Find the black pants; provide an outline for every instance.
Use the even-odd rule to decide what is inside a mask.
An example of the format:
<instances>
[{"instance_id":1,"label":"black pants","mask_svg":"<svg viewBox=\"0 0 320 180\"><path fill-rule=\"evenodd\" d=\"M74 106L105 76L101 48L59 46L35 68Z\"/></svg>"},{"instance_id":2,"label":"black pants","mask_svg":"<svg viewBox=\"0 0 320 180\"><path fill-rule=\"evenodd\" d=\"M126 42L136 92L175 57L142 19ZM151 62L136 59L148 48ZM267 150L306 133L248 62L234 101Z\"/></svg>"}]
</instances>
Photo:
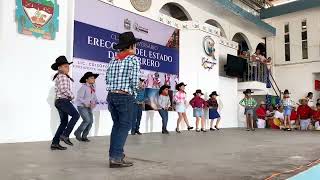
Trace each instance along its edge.
<instances>
[{"instance_id":1,"label":"black pants","mask_svg":"<svg viewBox=\"0 0 320 180\"><path fill-rule=\"evenodd\" d=\"M69 136L80 117L79 113L78 112L70 101L71 100L65 99L57 99L55 102L55 106L57 109L58 110L61 121L60 126L59 126L55 135L53 139L52 144L58 144L60 141L60 136L63 135L67 137L69 137ZM72 116L71 117L70 121L68 121L68 116Z\"/></svg>"}]
</instances>

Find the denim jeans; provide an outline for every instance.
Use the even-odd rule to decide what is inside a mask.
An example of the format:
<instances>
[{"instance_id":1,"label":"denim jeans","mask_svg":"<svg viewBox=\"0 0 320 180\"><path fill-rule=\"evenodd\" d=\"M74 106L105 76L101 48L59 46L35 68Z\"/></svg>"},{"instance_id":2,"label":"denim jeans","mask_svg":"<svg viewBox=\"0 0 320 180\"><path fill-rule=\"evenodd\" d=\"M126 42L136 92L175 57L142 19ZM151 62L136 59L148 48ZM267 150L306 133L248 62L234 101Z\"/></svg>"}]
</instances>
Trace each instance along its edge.
<instances>
[{"instance_id":1,"label":"denim jeans","mask_svg":"<svg viewBox=\"0 0 320 180\"><path fill-rule=\"evenodd\" d=\"M134 102L134 106L132 120L132 125L131 132L134 132L139 131L140 127L141 120L142 116L142 105L135 103Z\"/></svg>"},{"instance_id":2,"label":"denim jeans","mask_svg":"<svg viewBox=\"0 0 320 180\"><path fill-rule=\"evenodd\" d=\"M159 109L158 111L162 119L162 130L167 130L168 116L168 111L163 109Z\"/></svg>"},{"instance_id":3,"label":"denim jeans","mask_svg":"<svg viewBox=\"0 0 320 180\"><path fill-rule=\"evenodd\" d=\"M110 112L112 117L113 123L112 131L111 134L110 139L110 143L109 156L110 160L120 160L123 158L124 154L124 150L123 150L128 134L129 131L132 127L132 120L134 104L134 96L121 94L109 93L107 98L108 106Z\"/></svg>"},{"instance_id":4,"label":"denim jeans","mask_svg":"<svg viewBox=\"0 0 320 180\"><path fill-rule=\"evenodd\" d=\"M75 135L83 138L87 138L88 135L92 126L93 122L93 116L92 109L90 108L78 106L78 110L80 114L81 118L82 116L83 121L76 131L75 130ZM82 133L82 137L81 135Z\"/></svg>"},{"instance_id":5,"label":"denim jeans","mask_svg":"<svg viewBox=\"0 0 320 180\"><path fill-rule=\"evenodd\" d=\"M79 113L77 111L71 102L67 99L57 99L55 102L55 106L57 109L58 110L61 121L60 125L57 130L52 142L52 144L58 144L60 141L60 136L63 135L67 137L69 137L69 136L77 122L80 117ZM69 122L68 121L68 116L71 116L71 118Z\"/></svg>"}]
</instances>

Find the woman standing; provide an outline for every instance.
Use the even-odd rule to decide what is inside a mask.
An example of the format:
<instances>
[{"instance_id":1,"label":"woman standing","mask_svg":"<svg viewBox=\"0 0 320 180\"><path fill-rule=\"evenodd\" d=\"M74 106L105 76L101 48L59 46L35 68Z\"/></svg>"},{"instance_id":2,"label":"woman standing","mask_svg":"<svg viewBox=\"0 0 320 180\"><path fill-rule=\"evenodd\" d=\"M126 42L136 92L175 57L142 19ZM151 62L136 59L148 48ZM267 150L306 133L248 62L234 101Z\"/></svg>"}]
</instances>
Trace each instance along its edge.
<instances>
[{"instance_id":1,"label":"woman standing","mask_svg":"<svg viewBox=\"0 0 320 180\"><path fill-rule=\"evenodd\" d=\"M179 116L178 120L177 121L177 126L176 131L177 133L181 133L180 129L179 131L179 126L182 119L184 120L188 127L187 129L190 130L194 128L190 126L188 120L186 113L187 105L186 96L185 87L187 85L182 82L176 85L176 90L178 91L174 97L174 98L176 105L176 110Z\"/></svg>"}]
</instances>

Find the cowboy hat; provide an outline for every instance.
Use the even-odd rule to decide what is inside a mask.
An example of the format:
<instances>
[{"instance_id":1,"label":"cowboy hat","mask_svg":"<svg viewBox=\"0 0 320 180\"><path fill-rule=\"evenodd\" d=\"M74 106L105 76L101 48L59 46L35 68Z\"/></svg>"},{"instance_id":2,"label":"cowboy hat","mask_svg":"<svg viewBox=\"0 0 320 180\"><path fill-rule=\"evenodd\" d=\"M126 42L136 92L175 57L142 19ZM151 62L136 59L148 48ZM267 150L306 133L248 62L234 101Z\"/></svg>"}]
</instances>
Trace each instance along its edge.
<instances>
[{"instance_id":1,"label":"cowboy hat","mask_svg":"<svg viewBox=\"0 0 320 180\"><path fill-rule=\"evenodd\" d=\"M195 93L192 94L195 96L199 93L199 94L204 95L200 89L198 89L198 91L197 89Z\"/></svg>"},{"instance_id":2,"label":"cowboy hat","mask_svg":"<svg viewBox=\"0 0 320 180\"><path fill-rule=\"evenodd\" d=\"M266 105L265 101L261 101L260 104L261 105Z\"/></svg>"},{"instance_id":3,"label":"cowboy hat","mask_svg":"<svg viewBox=\"0 0 320 180\"><path fill-rule=\"evenodd\" d=\"M119 35L119 43L113 46L114 49L122 49L126 48L131 45L135 44L141 41L142 41L142 39L138 39L134 36L133 32L129 31L130 32L126 32Z\"/></svg>"},{"instance_id":4,"label":"cowboy hat","mask_svg":"<svg viewBox=\"0 0 320 180\"><path fill-rule=\"evenodd\" d=\"M86 80L90 77L94 77L96 79L99 75L100 74L95 74L91 72L86 72L80 80L79 82L82 83L86 83Z\"/></svg>"},{"instance_id":5,"label":"cowboy hat","mask_svg":"<svg viewBox=\"0 0 320 180\"><path fill-rule=\"evenodd\" d=\"M249 93L251 94L255 92L251 91L251 89L247 89L242 93L246 94L250 94Z\"/></svg>"},{"instance_id":6,"label":"cowboy hat","mask_svg":"<svg viewBox=\"0 0 320 180\"><path fill-rule=\"evenodd\" d=\"M59 66L66 64L70 64L69 65L73 63L74 62L68 62L67 58L64 56L59 56L56 60L54 64L51 65L51 69L57 71Z\"/></svg>"},{"instance_id":7,"label":"cowboy hat","mask_svg":"<svg viewBox=\"0 0 320 180\"><path fill-rule=\"evenodd\" d=\"M138 80L142 82L146 80L142 78L139 78L140 79Z\"/></svg>"},{"instance_id":8,"label":"cowboy hat","mask_svg":"<svg viewBox=\"0 0 320 180\"><path fill-rule=\"evenodd\" d=\"M172 87L168 85L164 85L160 87L159 91L159 95L163 93L162 92L166 89L170 89Z\"/></svg>"},{"instance_id":9,"label":"cowboy hat","mask_svg":"<svg viewBox=\"0 0 320 180\"><path fill-rule=\"evenodd\" d=\"M176 90L180 90L180 87L183 86L188 86L182 82L176 85Z\"/></svg>"},{"instance_id":10,"label":"cowboy hat","mask_svg":"<svg viewBox=\"0 0 320 180\"><path fill-rule=\"evenodd\" d=\"M219 96L216 91L214 91L208 96L210 97L215 96L213 95L218 96Z\"/></svg>"}]
</instances>

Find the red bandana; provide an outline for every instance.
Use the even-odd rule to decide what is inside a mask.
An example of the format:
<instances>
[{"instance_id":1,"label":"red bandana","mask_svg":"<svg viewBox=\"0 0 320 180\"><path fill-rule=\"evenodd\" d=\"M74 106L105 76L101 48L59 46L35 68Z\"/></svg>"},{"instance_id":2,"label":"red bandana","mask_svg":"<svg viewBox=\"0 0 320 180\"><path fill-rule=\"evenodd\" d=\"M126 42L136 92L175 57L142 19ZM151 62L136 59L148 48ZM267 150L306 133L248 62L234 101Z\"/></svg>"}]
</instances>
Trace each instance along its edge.
<instances>
[{"instance_id":1,"label":"red bandana","mask_svg":"<svg viewBox=\"0 0 320 180\"><path fill-rule=\"evenodd\" d=\"M134 54L132 53L127 51L125 52L118 53L116 57L115 56L116 60L120 60L120 61L126 58L127 56L132 55Z\"/></svg>"}]
</instances>

